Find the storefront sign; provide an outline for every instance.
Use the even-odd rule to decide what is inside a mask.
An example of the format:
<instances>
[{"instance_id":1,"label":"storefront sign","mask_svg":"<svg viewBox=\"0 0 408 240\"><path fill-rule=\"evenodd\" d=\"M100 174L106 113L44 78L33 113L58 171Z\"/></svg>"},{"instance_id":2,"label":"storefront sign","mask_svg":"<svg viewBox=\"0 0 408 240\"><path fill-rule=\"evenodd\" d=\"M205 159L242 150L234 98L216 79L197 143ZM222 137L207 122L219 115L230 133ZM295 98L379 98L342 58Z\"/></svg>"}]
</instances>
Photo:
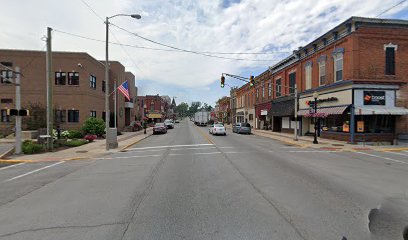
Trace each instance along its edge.
<instances>
[{"instance_id":1,"label":"storefront sign","mask_svg":"<svg viewBox=\"0 0 408 240\"><path fill-rule=\"evenodd\" d=\"M364 91L364 105L385 105L386 103L386 98L385 91Z\"/></svg>"},{"instance_id":2,"label":"storefront sign","mask_svg":"<svg viewBox=\"0 0 408 240\"><path fill-rule=\"evenodd\" d=\"M330 98L317 99L317 103L320 104L318 103L331 102L338 101L338 98L336 97L328 97ZM307 100L306 103L306 105L311 106L313 106L315 101L313 101Z\"/></svg>"},{"instance_id":3,"label":"storefront sign","mask_svg":"<svg viewBox=\"0 0 408 240\"><path fill-rule=\"evenodd\" d=\"M268 112L267 110L261 110L261 116L266 116Z\"/></svg>"},{"instance_id":4,"label":"storefront sign","mask_svg":"<svg viewBox=\"0 0 408 240\"><path fill-rule=\"evenodd\" d=\"M357 132L364 132L364 121L357 121Z\"/></svg>"}]
</instances>

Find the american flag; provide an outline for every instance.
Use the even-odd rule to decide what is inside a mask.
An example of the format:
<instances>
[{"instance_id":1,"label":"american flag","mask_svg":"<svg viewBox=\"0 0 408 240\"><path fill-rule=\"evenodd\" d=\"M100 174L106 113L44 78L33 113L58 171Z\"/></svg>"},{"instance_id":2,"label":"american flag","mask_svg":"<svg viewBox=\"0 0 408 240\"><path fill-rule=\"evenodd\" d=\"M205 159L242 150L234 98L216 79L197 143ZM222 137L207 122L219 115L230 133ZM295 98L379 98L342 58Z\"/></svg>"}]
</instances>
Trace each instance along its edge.
<instances>
[{"instance_id":1,"label":"american flag","mask_svg":"<svg viewBox=\"0 0 408 240\"><path fill-rule=\"evenodd\" d=\"M121 84L118 88L119 91L123 93L126 98L130 101L129 89L127 80Z\"/></svg>"}]
</instances>

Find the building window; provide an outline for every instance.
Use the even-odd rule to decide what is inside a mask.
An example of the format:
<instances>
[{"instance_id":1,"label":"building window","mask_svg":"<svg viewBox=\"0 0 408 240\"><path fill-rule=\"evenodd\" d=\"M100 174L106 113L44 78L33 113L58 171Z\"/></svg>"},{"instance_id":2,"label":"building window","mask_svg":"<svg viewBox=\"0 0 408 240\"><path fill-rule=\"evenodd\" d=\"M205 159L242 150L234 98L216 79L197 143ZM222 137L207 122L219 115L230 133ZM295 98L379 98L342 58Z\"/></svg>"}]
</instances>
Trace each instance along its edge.
<instances>
[{"instance_id":1,"label":"building window","mask_svg":"<svg viewBox=\"0 0 408 240\"><path fill-rule=\"evenodd\" d=\"M90 75L90 86L91 88L96 89L96 76L92 75Z\"/></svg>"},{"instance_id":2,"label":"building window","mask_svg":"<svg viewBox=\"0 0 408 240\"><path fill-rule=\"evenodd\" d=\"M97 117L96 112L97 111L90 111L90 117L92 117L96 118Z\"/></svg>"},{"instance_id":3,"label":"building window","mask_svg":"<svg viewBox=\"0 0 408 240\"><path fill-rule=\"evenodd\" d=\"M385 75L395 75L395 47L386 47L385 50L386 57L385 70Z\"/></svg>"},{"instance_id":4,"label":"building window","mask_svg":"<svg viewBox=\"0 0 408 240\"><path fill-rule=\"evenodd\" d=\"M268 85L268 98L270 98L272 93L272 89L271 82L269 82Z\"/></svg>"},{"instance_id":5,"label":"building window","mask_svg":"<svg viewBox=\"0 0 408 240\"><path fill-rule=\"evenodd\" d=\"M310 63L305 66L305 78L306 82L305 86L306 90L312 88L312 64Z\"/></svg>"},{"instance_id":6,"label":"building window","mask_svg":"<svg viewBox=\"0 0 408 240\"><path fill-rule=\"evenodd\" d=\"M13 99L9 98L11 99L7 98L3 98L5 99L1 99L0 102L0 103L5 104L12 104L13 103Z\"/></svg>"},{"instance_id":7,"label":"building window","mask_svg":"<svg viewBox=\"0 0 408 240\"><path fill-rule=\"evenodd\" d=\"M151 102L150 109L152 111L156 110L155 109L155 105L154 102Z\"/></svg>"},{"instance_id":8,"label":"building window","mask_svg":"<svg viewBox=\"0 0 408 240\"><path fill-rule=\"evenodd\" d=\"M55 72L55 85L66 85L66 72Z\"/></svg>"},{"instance_id":9,"label":"building window","mask_svg":"<svg viewBox=\"0 0 408 240\"><path fill-rule=\"evenodd\" d=\"M10 116L7 115L7 111L6 109L2 109L1 112L1 122L10 122Z\"/></svg>"},{"instance_id":10,"label":"building window","mask_svg":"<svg viewBox=\"0 0 408 240\"><path fill-rule=\"evenodd\" d=\"M326 83L326 66L325 61L321 61L320 63L319 61L319 85L325 85Z\"/></svg>"},{"instance_id":11,"label":"building window","mask_svg":"<svg viewBox=\"0 0 408 240\"><path fill-rule=\"evenodd\" d=\"M333 55L334 63L334 75L335 79L334 80L335 82L343 80L343 53L337 53Z\"/></svg>"},{"instance_id":12,"label":"building window","mask_svg":"<svg viewBox=\"0 0 408 240\"><path fill-rule=\"evenodd\" d=\"M55 113L55 121L58 123L65 123L66 121L66 110L56 110Z\"/></svg>"},{"instance_id":13,"label":"building window","mask_svg":"<svg viewBox=\"0 0 408 240\"><path fill-rule=\"evenodd\" d=\"M79 110L68 110L68 122L79 122Z\"/></svg>"},{"instance_id":14,"label":"building window","mask_svg":"<svg viewBox=\"0 0 408 240\"><path fill-rule=\"evenodd\" d=\"M259 100L259 88L257 88L256 91L256 102L260 101Z\"/></svg>"},{"instance_id":15,"label":"building window","mask_svg":"<svg viewBox=\"0 0 408 240\"><path fill-rule=\"evenodd\" d=\"M105 86L106 88L105 84L105 80L103 80L102 83L102 91L105 92Z\"/></svg>"},{"instance_id":16,"label":"building window","mask_svg":"<svg viewBox=\"0 0 408 240\"><path fill-rule=\"evenodd\" d=\"M68 85L79 85L79 73L77 72L69 72L68 75Z\"/></svg>"},{"instance_id":17,"label":"building window","mask_svg":"<svg viewBox=\"0 0 408 240\"><path fill-rule=\"evenodd\" d=\"M276 94L276 97L280 97L281 95L281 79L277 79L276 82L276 92L275 90Z\"/></svg>"},{"instance_id":18,"label":"building window","mask_svg":"<svg viewBox=\"0 0 408 240\"><path fill-rule=\"evenodd\" d=\"M12 81L13 73L13 71L11 70L4 70L0 71L0 83L8 83Z\"/></svg>"},{"instance_id":19,"label":"building window","mask_svg":"<svg viewBox=\"0 0 408 240\"><path fill-rule=\"evenodd\" d=\"M262 87L262 100L264 100L265 96L265 84L263 84Z\"/></svg>"},{"instance_id":20,"label":"building window","mask_svg":"<svg viewBox=\"0 0 408 240\"><path fill-rule=\"evenodd\" d=\"M253 119L253 114L249 114L249 120L252 121Z\"/></svg>"},{"instance_id":21,"label":"building window","mask_svg":"<svg viewBox=\"0 0 408 240\"><path fill-rule=\"evenodd\" d=\"M296 81L296 72L292 72L294 73L290 73L289 76L289 92L290 94L294 94L295 93Z\"/></svg>"}]
</instances>

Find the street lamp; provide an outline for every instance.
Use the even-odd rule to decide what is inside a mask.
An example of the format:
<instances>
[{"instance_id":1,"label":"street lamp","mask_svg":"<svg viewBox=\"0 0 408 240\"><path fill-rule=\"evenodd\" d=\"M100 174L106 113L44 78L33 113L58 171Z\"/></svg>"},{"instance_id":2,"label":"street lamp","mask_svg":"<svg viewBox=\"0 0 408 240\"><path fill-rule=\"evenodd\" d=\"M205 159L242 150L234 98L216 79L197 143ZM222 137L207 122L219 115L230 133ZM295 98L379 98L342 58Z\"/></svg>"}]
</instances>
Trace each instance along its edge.
<instances>
[{"instance_id":1,"label":"street lamp","mask_svg":"<svg viewBox=\"0 0 408 240\"><path fill-rule=\"evenodd\" d=\"M140 19L142 17L138 14L117 14L110 17L106 17L106 22L105 20L106 28L106 51L105 72L105 117L106 139L106 150L109 150L111 144L114 144L115 148L117 145L117 141L116 132L114 137L110 136L110 123L109 125L110 119L109 98L109 57L108 59L109 53L108 49L109 39L109 19L119 16L129 16L136 19Z\"/></svg>"},{"instance_id":2,"label":"street lamp","mask_svg":"<svg viewBox=\"0 0 408 240\"><path fill-rule=\"evenodd\" d=\"M313 95L314 101L314 137L313 144L318 144L317 137L317 127L318 129L317 122L317 116L316 118L317 112L317 100L319 96L319 94L315 91Z\"/></svg>"}]
</instances>

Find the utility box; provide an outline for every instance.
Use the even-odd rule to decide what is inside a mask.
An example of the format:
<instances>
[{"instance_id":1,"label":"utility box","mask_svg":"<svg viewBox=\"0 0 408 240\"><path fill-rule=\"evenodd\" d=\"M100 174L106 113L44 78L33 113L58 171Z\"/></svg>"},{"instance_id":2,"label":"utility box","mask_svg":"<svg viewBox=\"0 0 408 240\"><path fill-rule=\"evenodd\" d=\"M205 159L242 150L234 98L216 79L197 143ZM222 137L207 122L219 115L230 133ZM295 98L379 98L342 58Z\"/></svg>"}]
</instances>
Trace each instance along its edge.
<instances>
[{"instance_id":1,"label":"utility box","mask_svg":"<svg viewBox=\"0 0 408 240\"><path fill-rule=\"evenodd\" d=\"M118 147L117 134L117 128L110 128L108 129L109 133L107 136L107 139L106 139L108 143L109 147L109 149L114 149Z\"/></svg>"}]
</instances>

